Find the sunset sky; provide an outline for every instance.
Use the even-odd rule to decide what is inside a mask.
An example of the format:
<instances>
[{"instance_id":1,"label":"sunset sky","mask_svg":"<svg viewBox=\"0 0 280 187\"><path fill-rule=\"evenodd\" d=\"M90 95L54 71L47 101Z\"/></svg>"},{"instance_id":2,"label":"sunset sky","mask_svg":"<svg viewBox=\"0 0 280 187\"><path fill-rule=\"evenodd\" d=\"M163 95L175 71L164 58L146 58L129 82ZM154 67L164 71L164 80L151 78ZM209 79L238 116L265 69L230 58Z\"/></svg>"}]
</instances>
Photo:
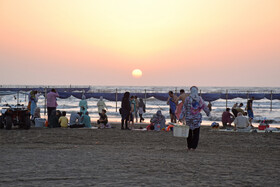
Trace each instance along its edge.
<instances>
[{"instance_id":1,"label":"sunset sky","mask_svg":"<svg viewBox=\"0 0 280 187\"><path fill-rule=\"evenodd\" d=\"M0 84L73 85L77 85L168 86L265 86L279 87L280 75L280 0L136 0L0 0ZM141 69L143 74L141 78L134 78L131 73L135 69Z\"/></svg>"}]
</instances>

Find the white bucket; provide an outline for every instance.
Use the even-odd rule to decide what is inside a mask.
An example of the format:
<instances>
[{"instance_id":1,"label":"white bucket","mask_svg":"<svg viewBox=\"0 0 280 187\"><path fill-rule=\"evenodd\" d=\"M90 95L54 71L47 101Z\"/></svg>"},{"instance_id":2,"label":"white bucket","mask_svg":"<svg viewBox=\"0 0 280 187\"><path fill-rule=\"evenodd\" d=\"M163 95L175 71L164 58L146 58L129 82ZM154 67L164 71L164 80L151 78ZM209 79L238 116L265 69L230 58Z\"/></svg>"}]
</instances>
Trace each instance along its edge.
<instances>
[{"instance_id":1,"label":"white bucket","mask_svg":"<svg viewBox=\"0 0 280 187\"><path fill-rule=\"evenodd\" d=\"M35 127L44 127L46 120L47 119L39 118L35 118Z\"/></svg>"},{"instance_id":2,"label":"white bucket","mask_svg":"<svg viewBox=\"0 0 280 187\"><path fill-rule=\"evenodd\" d=\"M189 132L189 126L185 125L174 125L173 132L173 136L178 137L186 137L187 139Z\"/></svg>"}]
</instances>

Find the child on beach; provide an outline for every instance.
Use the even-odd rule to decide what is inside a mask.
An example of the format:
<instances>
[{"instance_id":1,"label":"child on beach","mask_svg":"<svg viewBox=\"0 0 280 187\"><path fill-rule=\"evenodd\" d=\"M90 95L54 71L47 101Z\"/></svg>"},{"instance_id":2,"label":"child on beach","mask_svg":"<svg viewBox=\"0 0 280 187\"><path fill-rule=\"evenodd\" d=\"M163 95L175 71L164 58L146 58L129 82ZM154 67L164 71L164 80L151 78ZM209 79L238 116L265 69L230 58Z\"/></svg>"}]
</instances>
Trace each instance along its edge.
<instances>
[{"instance_id":1,"label":"child on beach","mask_svg":"<svg viewBox=\"0 0 280 187\"><path fill-rule=\"evenodd\" d=\"M63 110L62 115L59 119L59 123L62 128L67 128L68 126L68 118L66 116L66 112L64 111Z\"/></svg>"},{"instance_id":2,"label":"child on beach","mask_svg":"<svg viewBox=\"0 0 280 187\"><path fill-rule=\"evenodd\" d=\"M110 128L110 126L108 126L108 118L106 114L106 110L104 109L102 109L102 114L101 112L99 120L97 120L97 123L100 124L100 128Z\"/></svg>"}]
</instances>

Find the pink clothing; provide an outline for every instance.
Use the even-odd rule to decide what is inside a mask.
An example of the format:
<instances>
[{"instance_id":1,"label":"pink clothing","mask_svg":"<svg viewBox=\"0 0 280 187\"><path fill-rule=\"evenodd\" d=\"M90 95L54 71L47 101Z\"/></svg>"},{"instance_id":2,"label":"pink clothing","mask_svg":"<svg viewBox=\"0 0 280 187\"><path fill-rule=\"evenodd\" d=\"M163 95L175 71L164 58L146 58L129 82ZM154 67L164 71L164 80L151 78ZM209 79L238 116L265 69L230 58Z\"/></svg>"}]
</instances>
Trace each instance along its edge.
<instances>
[{"instance_id":1,"label":"pink clothing","mask_svg":"<svg viewBox=\"0 0 280 187\"><path fill-rule=\"evenodd\" d=\"M47 107L57 107L57 105L58 105L56 101L56 97L59 97L58 93L53 92L49 92L47 95Z\"/></svg>"},{"instance_id":2,"label":"pink clothing","mask_svg":"<svg viewBox=\"0 0 280 187\"><path fill-rule=\"evenodd\" d=\"M182 102L178 104L175 111L175 114L178 120L180 117L180 116L183 106L183 102Z\"/></svg>"},{"instance_id":3,"label":"pink clothing","mask_svg":"<svg viewBox=\"0 0 280 187\"><path fill-rule=\"evenodd\" d=\"M222 122L226 123L230 123L234 120L231 119L234 117L230 112L226 111L224 113L223 111L222 118Z\"/></svg>"}]
</instances>

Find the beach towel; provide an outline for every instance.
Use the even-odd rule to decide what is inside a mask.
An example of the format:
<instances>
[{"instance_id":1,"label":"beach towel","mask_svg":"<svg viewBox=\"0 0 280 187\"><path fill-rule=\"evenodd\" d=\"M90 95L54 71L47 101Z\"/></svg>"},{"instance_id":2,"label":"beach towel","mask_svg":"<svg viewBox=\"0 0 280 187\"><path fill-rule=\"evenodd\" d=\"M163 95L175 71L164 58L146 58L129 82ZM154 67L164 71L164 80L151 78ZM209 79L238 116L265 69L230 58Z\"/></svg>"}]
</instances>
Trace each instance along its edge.
<instances>
[{"instance_id":1,"label":"beach towel","mask_svg":"<svg viewBox=\"0 0 280 187\"><path fill-rule=\"evenodd\" d=\"M175 102L171 99L169 101L170 106L170 110L171 114L175 115L176 106Z\"/></svg>"},{"instance_id":2,"label":"beach towel","mask_svg":"<svg viewBox=\"0 0 280 187\"><path fill-rule=\"evenodd\" d=\"M183 107L183 102L181 102L181 103L177 105L175 112L175 115L178 120L180 117L181 112Z\"/></svg>"}]
</instances>

